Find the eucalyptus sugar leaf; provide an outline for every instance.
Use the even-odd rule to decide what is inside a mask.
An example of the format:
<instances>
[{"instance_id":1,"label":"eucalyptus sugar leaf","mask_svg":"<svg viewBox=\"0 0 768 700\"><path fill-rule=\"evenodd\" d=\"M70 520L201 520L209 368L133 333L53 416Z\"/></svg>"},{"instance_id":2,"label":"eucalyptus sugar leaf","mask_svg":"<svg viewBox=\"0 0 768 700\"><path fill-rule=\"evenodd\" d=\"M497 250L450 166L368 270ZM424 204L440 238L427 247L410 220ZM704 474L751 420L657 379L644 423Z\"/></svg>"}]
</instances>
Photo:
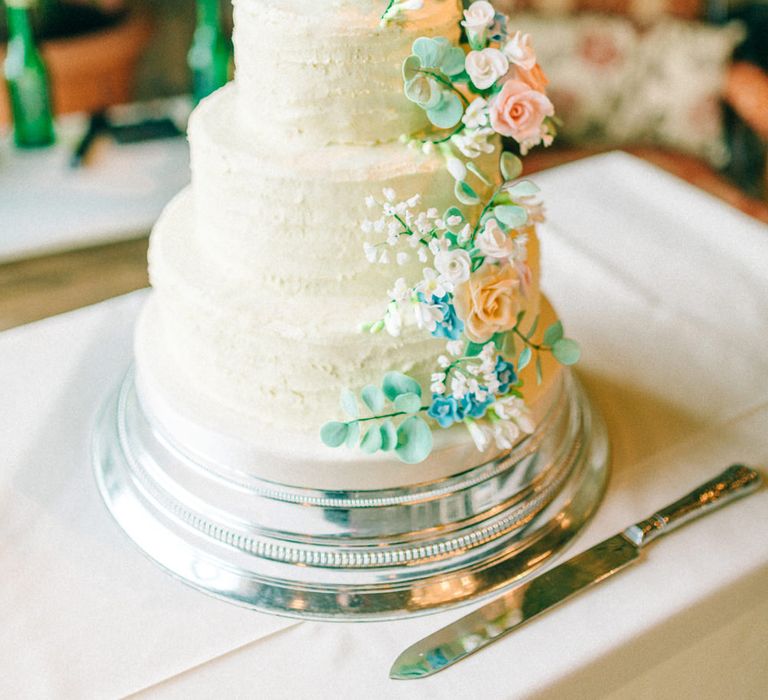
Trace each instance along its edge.
<instances>
[{"instance_id":1,"label":"eucalyptus sugar leaf","mask_svg":"<svg viewBox=\"0 0 768 700\"><path fill-rule=\"evenodd\" d=\"M427 116L432 124L441 129L446 129L454 127L462 119L464 112L464 108L456 93L444 91L442 94L442 99L438 106L427 110Z\"/></svg>"},{"instance_id":2,"label":"eucalyptus sugar leaf","mask_svg":"<svg viewBox=\"0 0 768 700\"><path fill-rule=\"evenodd\" d=\"M456 76L462 73L464 69L466 56L463 50L458 47L451 47L445 51L439 66L443 73L449 76Z\"/></svg>"},{"instance_id":3,"label":"eucalyptus sugar leaf","mask_svg":"<svg viewBox=\"0 0 768 700\"><path fill-rule=\"evenodd\" d=\"M411 416L400 425L397 431L397 445L395 449L398 458L406 464L415 464L424 460L432 450L433 442L432 432L424 420L417 416Z\"/></svg>"},{"instance_id":4,"label":"eucalyptus sugar leaf","mask_svg":"<svg viewBox=\"0 0 768 700\"><path fill-rule=\"evenodd\" d=\"M523 165L520 158L509 152L503 152L500 161L501 173L505 180L514 180L522 173Z\"/></svg>"},{"instance_id":5,"label":"eucalyptus sugar leaf","mask_svg":"<svg viewBox=\"0 0 768 700\"><path fill-rule=\"evenodd\" d=\"M346 388L341 390L341 401L340 399L341 406L345 413L351 418L359 418L359 409L357 400L353 392Z\"/></svg>"},{"instance_id":6,"label":"eucalyptus sugar leaf","mask_svg":"<svg viewBox=\"0 0 768 700\"><path fill-rule=\"evenodd\" d=\"M526 210L522 207L515 205L501 205L494 208L494 216L500 221L510 228L518 228L526 224L528 220L528 215Z\"/></svg>"},{"instance_id":7,"label":"eucalyptus sugar leaf","mask_svg":"<svg viewBox=\"0 0 768 700\"><path fill-rule=\"evenodd\" d=\"M363 400L366 405L373 414L379 414L384 408L385 400L385 396L381 389L374 385L368 385L362 390L361 395Z\"/></svg>"},{"instance_id":8,"label":"eucalyptus sugar leaf","mask_svg":"<svg viewBox=\"0 0 768 700\"><path fill-rule=\"evenodd\" d=\"M391 420L386 420L379 428L381 436L381 450L386 451L394 450L397 445L397 432L395 427Z\"/></svg>"},{"instance_id":9,"label":"eucalyptus sugar leaf","mask_svg":"<svg viewBox=\"0 0 768 700\"><path fill-rule=\"evenodd\" d=\"M543 339L544 344L548 346L552 346L563 337L564 331L562 323L558 320L547 328L545 331Z\"/></svg>"},{"instance_id":10,"label":"eucalyptus sugar leaf","mask_svg":"<svg viewBox=\"0 0 768 700\"><path fill-rule=\"evenodd\" d=\"M340 422L329 422L322 426L321 431L321 439L324 444L330 447L339 447L344 443L348 435L348 424Z\"/></svg>"},{"instance_id":11,"label":"eucalyptus sugar leaf","mask_svg":"<svg viewBox=\"0 0 768 700\"><path fill-rule=\"evenodd\" d=\"M479 203L480 199L476 192L466 182L460 181L455 181L454 192L457 199L462 203L468 205L475 205Z\"/></svg>"},{"instance_id":12,"label":"eucalyptus sugar leaf","mask_svg":"<svg viewBox=\"0 0 768 700\"><path fill-rule=\"evenodd\" d=\"M418 71L422 66L421 59L416 55L412 54L406 58L402 66L403 78L406 83L412 80L419 75Z\"/></svg>"},{"instance_id":13,"label":"eucalyptus sugar leaf","mask_svg":"<svg viewBox=\"0 0 768 700\"><path fill-rule=\"evenodd\" d=\"M397 396L394 402L395 411L407 413L417 413L421 407L421 400L420 396L414 393L408 393Z\"/></svg>"},{"instance_id":14,"label":"eucalyptus sugar leaf","mask_svg":"<svg viewBox=\"0 0 768 700\"><path fill-rule=\"evenodd\" d=\"M446 53L446 45L434 39L426 37L419 37L414 42L412 48L412 52L420 59L422 67L431 68L437 67L441 64Z\"/></svg>"},{"instance_id":15,"label":"eucalyptus sugar leaf","mask_svg":"<svg viewBox=\"0 0 768 700\"><path fill-rule=\"evenodd\" d=\"M378 426L373 426L364 435L360 444L361 449L368 454L372 454L380 450L382 446L382 436Z\"/></svg>"},{"instance_id":16,"label":"eucalyptus sugar leaf","mask_svg":"<svg viewBox=\"0 0 768 700\"><path fill-rule=\"evenodd\" d=\"M518 361L517 371L520 372L529 364L532 358L532 351L530 346L525 346L521 352Z\"/></svg>"},{"instance_id":17,"label":"eucalyptus sugar leaf","mask_svg":"<svg viewBox=\"0 0 768 700\"><path fill-rule=\"evenodd\" d=\"M346 440L346 446L349 448L353 448L357 446L358 441L360 437L360 424L356 422L348 424L348 430Z\"/></svg>"},{"instance_id":18,"label":"eucalyptus sugar leaf","mask_svg":"<svg viewBox=\"0 0 768 700\"><path fill-rule=\"evenodd\" d=\"M420 397L422 396L422 392L421 387L416 380L402 373L393 371L386 374L383 381L382 390L388 400L393 401L399 396L403 394L413 393Z\"/></svg>"},{"instance_id":19,"label":"eucalyptus sugar leaf","mask_svg":"<svg viewBox=\"0 0 768 700\"><path fill-rule=\"evenodd\" d=\"M523 180L513 184L506 188L506 191L513 197L522 197L535 195L540 192L540 188L534 183L528 180Z\"/></svg>"},{"instance_id":20,"label":"eucalyptus sugar leaf","mask_svg":"<svg viewBox=\"0 0 768 700\"><path fill-rule=\"evenodd\" d=\"M576 341L568 338L561 338L552 345L552 351L555 358L563 365L571 365L575 364L579 361L581 353L580 347Z\"/></svg>"}]
</instances>

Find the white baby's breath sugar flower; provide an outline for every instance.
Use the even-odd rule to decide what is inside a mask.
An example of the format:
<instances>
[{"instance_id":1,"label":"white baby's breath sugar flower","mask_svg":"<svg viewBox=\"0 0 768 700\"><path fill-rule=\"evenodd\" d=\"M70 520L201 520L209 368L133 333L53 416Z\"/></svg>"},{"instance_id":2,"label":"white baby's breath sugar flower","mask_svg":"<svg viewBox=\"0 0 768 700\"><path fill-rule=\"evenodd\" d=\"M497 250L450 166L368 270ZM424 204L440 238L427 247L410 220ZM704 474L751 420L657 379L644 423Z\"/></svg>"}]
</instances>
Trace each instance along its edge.
<instances>
[{"instance_id":1,"label":"white baby's breath sugar flower","mask_svg":"<svg viewBox=\"0 0 768 700\"><path fill-rule=\"evenodd\" d=\"M407 204L409 208L412 208L417 207L421 200L421 196L420 194L416 194L407 200Z\"/></svg>"},{"instance_id":2,"label":"white baby's breath sugar flower","mask_svg":"<svg viewBox=\"0 0 768 700\"><path fill-rule=\"evenodd\" d=\"M488 103L483 97L476 97L466 110L461 120L467 128L473 129L487 126L489 122L489 115L487 109Z\"/></svg>"},{"instance_id":3,"label":"white baby's breath sugar flower","mask_svg":"<svg viewBox=\"0 0 768 700\"><path fill-rule=\"evenodd\" d=\"M484 0L478 0L470 5L464 12L464 19L461 23L467 31L478 35L483 33L494 24L495 11L491 3Z\"/></svg>"},{"instance_id":4,"label":"white baby's breath sugar flower","mask_svg":"<svg viewBox=\"0 0 768 700\"><path fill-rule=\"evenodd\" d=\"M391 305L384 317L384 325L387 333L393 337L399 337L402 329L402 316L399 310L393 305Z\"/></svg>"},{"instance_id":5,"label":"white baby's breath sugar flower","mask_svg":"<svg viewBox=\"0 0 768 700\"><path fill-rule=\"evenodd\" d=\"M399 234L396 232L392 233L391 233L387 235L386 243L390 246L394 247L393 246L397 245L399 238Z\"/></svg>"},{"instance_id":6,"label":"white baby's breath sugar flower","mask_svg":"<svg viewBox=\"0 0 768 700\"><path fill-rule=\"evenodd\" d=\"M422 247L419 247L417 253L417 257L420 262L425 263L427 262L428 258L428 254L426 248Z\"/></svg>"},{"instance_id":7,"label":"white baby's breath sugar flower","mask_svg":"<svg viewBox=\"0 0 768 700\"><path fill-rule=\"evenodd\" d=\"M503 47L503 51L509 62L527 71L532 70L536 64L536 57L529 34L524 34L520 31L516 31Z\"/></svg>"},{"instance_id":8,"label":"white baby's breath sugar flower","mask_svg":"<svg viewBox=\"0 0 768 700\"><path fill-rule=\"evenodd\" d=\"M489 376L484 378L487 389L490 394L494 394L498 392L501 385L499 381L495 375Z\"/></svg>"},{"instance_id":9,"label":"white baby's breath sugar flower","mask_svg":"<svg viewBox=\"0 0 768 700\"><path fill-rule=\"evenodd\" d=\"M418 288L428 300L434 297L443 297L446 292L445 288L434 269L430 268L425 268L423 271L423 280L419 283Z\"/></svg>"},{"instance_id":10,"label":"white baby's breath sugar flower","mask_svg":"<svg viewBox=\"0 0 768 700\"><path fill-rule=\"evenodd\" d=\"M451 140L461 153L470 159L474 159L484 153L491 153L495 150L495 146L488 140L494 133L493 129L485 127L474 129L467 129L462 132L451 137Z\"/></svg>"},{"instance_id":11,"label":"white baby's breath sugar flower","mask_svg":"<svg viewBox=\"0 0 768 700\"><path fill-rule=\"evenodd\" d=\"M377 250L375 246L367 242L363 244L364 253L367 260L371 263L375 263L377 255Z\"/></svg>"},{"instance_id":12,"label":"white baby's breath sugar flower","mask_svg":"<svg viewBox=\"0 0 768 700\"><path fill-rule=\"evenodd\" d=\"M368 219L364 219L360 226L362 231L367 234L371 233L373 230L373 222Z\"/></svg>"},{"instance_id":13,"label":"white baby's breath sugar flower","mask_svg":"<svg viewBox=\"0 0 768 700\"><path fill-rule=\"evenodd\" d=\"M521 263L525 263L527 260L528 254L527 250L528 236L527 234L520 234L514 238L514 251L511 258L514 262Z\"/></svg>"},{"instance_id":14,"label":"white baby's breath sugar flower","mask_svg":"<svg viewBox=\"0 0 768 700\"><path fill-rule=\"evenodd\" d=\"M427 303L418 302L414 304L414 315L417 326L421 329L431 333L436 329L437 323L443 320L443 312L438 306Z\"/></svg>"},{"instance_id":15,"label":"white baby's breath sugar flower","mask_svg":"<svg viewBox=\"0 0 768 700\"><path fill-rule=\"evenodd\" d=\"M448 171L455 180L462 181L467 177L467 169L464 163L459 159L453 156L451 156L446 159L446 163Z\"/></svg>"},{"instance_id":16,"label":"white baby's breath sugar flower","mask_svg":"<svg viewBox=\"0 0 768 700\"><path fill-rule=\"evenodd\" d=\"M468 384L466 376L461 371L455 371L451 378L451 391L457 400L461 399L468 393Z\"/></svg>"},{"instance_id":17,"label":"white baby's breath sugar flower","mask_svg":"<svg viewBox=\"0 0 768 700\"><path fill-rule=\"evenodd\" d=\"M479 375L481 373L481 369L480 365L474 364L466 364L465 369L470 375L475 376Z\"/></svg>"},{"instance_id":18,"label":"white baby's breath sugar flower","mask_svg":"<svg viewBox=\"0 0 768 700\"><path fill-rule=\"evenodd\" d=\"M430 155L435 152L435 147L432 141L425 141L421 147L422 153L426 155Z\"/></svg>"},{"instance_id":19,"label":"white baby's breath sugar flower","mask_svg":"<svg viewBox=\"0 0 768 700\"><path fill-rule=\"evenodd\" d=\"M486 422L468 421L466 424L473 440L477 448L480 452L484 452L490 445L494 437L493 431Z\"/></svg>"},{"instance_id":20,"label":"white baby's breath sugar flower","mask_svg":"<svg viewBox=\"0 0 768 700\"><path fill-rule=\"evenodd\" d=\"M396 260L397 264L401 266L406 264L409 260L409 256L407 252L403 251L397 253Z\"/></svg>"},{"instance_id":21,"label":"white baby's breath sugar flower","mask_svg":"<svg viewBox=\"0 0 768 700\"><path fill-rule=\"evenodd\" d=\"M373 222L373 228L376 233L382 233L385 228L386 222L384 218L380 218Z\"/></svg>"},{"instance_id":22,"label":"white baby's breath sugar flower","mask_svg":"<svg viewBox=\"0 0 768 700\"><path fill-rule=\"evenodd\" d=\"M430 207L426 212L427 218L432 219L437 219L439 215L438 210L438 209L434 207Z\"/></svg>"},{"instance_id":23,"label":"white baby's breath sugar flower","mask_svg":"<svg viewBox=\"0 0 768 700\"><path fill-rule=\"evenodd\" d=\"M445 394L446 389L445 384L437 382L430 385L430 390L432 394L441 395Z\"/></svg>"},{"instance_id":24,"label":"white baby's breath sugar flower","mask_svg":"<svg viewBox=\"0 0 768 700\"><path fill-rule=\"evenodd\" d=\"M436 255L442 251L448 249L449 243L447 240L440 238L434 238L429 241L428 245L430 252L434 255Z\"/></svg>"},{"instance_id":25,"label":"white baby's breath sugar flower","mask_svg":"<svg viewBox=\"0 0 768 700\"><path fill-rule=\"evenodd\" d=\"M490 88L497 80L505 75L509 69L509 62L506 56L500 50L493 48L486 48L479 51L470 51L467 55L465 65L472 82L478 89L483 90Z\"/></svg>"},{"instance_id":26,"label":"white baby's breath sugar flower","mask_svg":"<svg viewBox=\"0 0 768 700\"><path fill-rule=\"evenodd\" d=\"M440 274L442 280L455 286L467 281L469 278L471 270L471 259L467 251L459 249L451 251L445 250L441 250L435 257L435 267Z\"/></svg>"},{"instance_id":27,"label":"white baby's breath sugar flower","mask_svg":"<svg viewBox=\"0 0 768 700\"><path fill-rule=\"evenodd\" d=\"M368 195L365 199L365 203L368 209L369 208L374 208L377 204L376 200L375 199L372 195Z\"/></svg>"},{"instance_id":28,"label":"white baby's breath sugar flower","mask_svg":"<svg viewBox=\"0 0 768 700\"><path fill-rule=\"evenodd\" d=\"M471 224L467 223L458 234L457 239L460 244L466 243L469 239L471 235L472 230L470 225Z\"/></svg>"},{"instance_id":29,"label":"white baby's breath sugar flower","mask_svg":"<svg viewBox=\"0 0 768 700\"><path fill-rule=\"evenodd\" d=\"M447 369L450 365L451 361L448 357L444 355L440 355L437 359L438 366L443 369Z\"/></svg>"},{"instance_id":30,"label":"white baby's breath sugar flower","mask_svg":"<svg viewBox=\"0 0 768 700\"><path fill-rule=\"evenodd\" d=\"M390 257L388 252L389 251L383 250L379 256L378 262L381 264L389 264L390 260Z\"/></svg>"},{"instance_id":31,"label":"white baby's breath sugar flower","mask_svg":"<svg viewBox=\"0 0 768 700\"><path fill-rule=\"evenodd\" d=\"M464 347L464 343L460 340L451 340L446 343L446 351L452 356L457 357L463 354Z\"/></svg>"},{"instance_id":32,"label":"white baby's breath sugar flower","mask_svg":"<svg viewBox=\"0 0 768 700\"><path fill-rule=\"evenodd\" d=\"M493 425L493 435L496 445L499 449L506 450L511 449L520 435L520 430L517 425L511 422L502 420Z\"/></svg>"},{"instance_id":33,"label":"white baby's breath sugar flower","mask_svg":"<svg viewBox=\"0 0 768 700\"><path fill-rule=\"evenodd\" d=\"M391 203L395 201L396 197L396 193L394 189L390 188L384 188L382 192L384 197L387 201Z\"/></svg>"},{"instance_id":34,"label":"white baby's breath sugar flower","mask_svg":"<svg viewBox=\"0 0 768 700\"><path fill-rule=\"evenodd\" d=\"M446 221L447 225L451 227L459 225L462 221L462 217L457 215L455 215L448 217Z\"/></svg>"},{"instance_id":35,"label":"white baby's breath sugar flower","mask_svg":"<svg viewBox=\"0 0 768 700\"><path fill-rule=\"evenodd\" d=\"M519 429L528 434L534 432L535 426L530 414L530 411L521 398L514 396L510 396L494 403L492 408L496 415L504 421L510 421L517 425Z\"/></svg>"},{"instance_id":36,"label":"white baby's breath sugar flower","mask_svg":"<svg viewBox=\"0 0 768 700\"><path fill-rule=\"evenodd\" d=\"M407 284L405 278L401 277L396 279L393 289L389 290L388 294L393 301L398 305L406 305L410 299L412 291L411 289Z\"/></svg>"}]
</instances>

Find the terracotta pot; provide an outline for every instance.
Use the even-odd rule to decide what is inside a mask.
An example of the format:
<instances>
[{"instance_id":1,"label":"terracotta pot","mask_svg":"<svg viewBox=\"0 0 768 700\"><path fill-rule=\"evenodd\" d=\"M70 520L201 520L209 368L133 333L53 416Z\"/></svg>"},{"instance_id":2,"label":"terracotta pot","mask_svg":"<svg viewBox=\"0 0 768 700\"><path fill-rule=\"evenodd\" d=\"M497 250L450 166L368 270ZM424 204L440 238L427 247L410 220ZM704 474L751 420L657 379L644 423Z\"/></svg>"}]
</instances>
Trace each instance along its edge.
<instances>
[{"instance_id":1,"label":"terracotta pot","mask_svg":"<svg viewBox=\"0 0 768 700\"><path fill-rule=\"evenodd\" d=\"M151 24L146 16L133 13L118 24L80 36L43 41L40 47L49 71L54 109L57 114L82 111L93 112L113 104L129 102L132 98L133 82L136 64L151 35ZM0 124L9 124L11 120L7 91L0 88ZM0 62L5 58L5 46L0 44Z\"/></svg>"}]
</instances>

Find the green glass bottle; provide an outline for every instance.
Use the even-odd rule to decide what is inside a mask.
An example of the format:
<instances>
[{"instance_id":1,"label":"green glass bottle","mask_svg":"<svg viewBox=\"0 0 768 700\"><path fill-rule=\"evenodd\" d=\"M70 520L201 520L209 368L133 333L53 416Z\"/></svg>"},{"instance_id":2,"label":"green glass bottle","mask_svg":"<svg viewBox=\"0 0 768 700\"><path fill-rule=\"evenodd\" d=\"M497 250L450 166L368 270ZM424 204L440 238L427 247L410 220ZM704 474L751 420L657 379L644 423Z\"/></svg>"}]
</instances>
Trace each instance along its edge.
<instances>
[{"instance_id":1,"label":"green glass bottle","mask_svg":"<svg viewBox=\"0 0 768 700\"><path fill-rule=\"evenodd\" d=\"M230 52L230 46L222 31L219 0L197 0L197 23L192 45L188 54L188 63L193 75L193 95L196 103L225 84L228 79Z\"/></svg>"},{"instance_id":2,"label":"green glass bottle","mask_svg":"<svg viewBox=\"0 0 768 700\"><path fill-rule=\"evenodd\" d=\"M9 92L14 128L14 137L16 145L23 148L48 146L55 141L53 114L51 104L47 71L43 59L35 44L29 14L30 0L6 0L9 39L4 67L4 72Z\"/></svg>"}]
</instances>

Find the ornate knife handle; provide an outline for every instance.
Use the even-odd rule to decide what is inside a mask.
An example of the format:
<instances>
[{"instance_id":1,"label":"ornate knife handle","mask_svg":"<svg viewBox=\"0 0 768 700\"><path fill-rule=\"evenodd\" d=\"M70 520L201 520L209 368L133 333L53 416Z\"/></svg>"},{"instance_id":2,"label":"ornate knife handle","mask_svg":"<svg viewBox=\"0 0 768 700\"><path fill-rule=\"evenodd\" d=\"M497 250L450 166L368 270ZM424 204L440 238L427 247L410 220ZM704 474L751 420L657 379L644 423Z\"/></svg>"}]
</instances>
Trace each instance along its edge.
<instances>
[{"instance_id":1,"label":"ornate knife handle","mask_svg":"<svg viewBox=\"0 0 768 700\"><path fill-rule=\"evenodd\" d=\"M718 476L697 488L689 494L653 514L649 518L627 528L623 534L637 546L642 547L660 536L673 530L685 523L758 489L761 484L761 476L756 470L737 464L730 467Z\"/></svg>"}]
</instances>

